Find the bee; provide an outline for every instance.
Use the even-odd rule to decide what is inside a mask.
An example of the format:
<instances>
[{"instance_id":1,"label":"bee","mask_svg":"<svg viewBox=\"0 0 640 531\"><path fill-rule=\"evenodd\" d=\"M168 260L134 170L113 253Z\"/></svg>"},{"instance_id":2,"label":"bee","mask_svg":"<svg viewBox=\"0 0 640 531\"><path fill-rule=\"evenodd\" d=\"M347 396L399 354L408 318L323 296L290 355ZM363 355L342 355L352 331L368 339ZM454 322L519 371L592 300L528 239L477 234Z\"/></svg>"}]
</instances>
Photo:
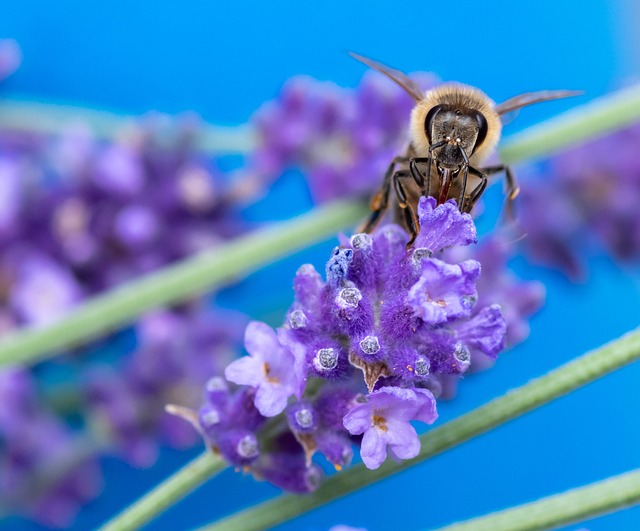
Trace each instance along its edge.
<instances>
[{"instance_id":1,"label":"bee","mask_svg":"<svg viewBox=\"0 0 640 531\"><path fill-rule=\"evenodd\" d=\"M371 213L360 232L371 232L387 209L392 185L397 201L394 208L395 221L405 225L411 237L407 247L412 245L419 231L419 223L416 213L418 200L422 195L434 197L439 205L452 198L456 199L459 210L466 213L470 212L487 187L489 176L503 171L506 179L506 215L513 218L513 202L519 193L519 188L512 170L503 164L486 167L480 166L495 148L501 135L503 115L532 104L578 95L579 91L556 90L525 93L497 105L478 88L456 83L446 83L426 92L422 91L413 80L401 72L351 52L351 56L388 77L408 93L416 102L410 118L410 141L404 154L394 158L390 164L380 188L370 202Z\"/></svg>"}]
</instances>

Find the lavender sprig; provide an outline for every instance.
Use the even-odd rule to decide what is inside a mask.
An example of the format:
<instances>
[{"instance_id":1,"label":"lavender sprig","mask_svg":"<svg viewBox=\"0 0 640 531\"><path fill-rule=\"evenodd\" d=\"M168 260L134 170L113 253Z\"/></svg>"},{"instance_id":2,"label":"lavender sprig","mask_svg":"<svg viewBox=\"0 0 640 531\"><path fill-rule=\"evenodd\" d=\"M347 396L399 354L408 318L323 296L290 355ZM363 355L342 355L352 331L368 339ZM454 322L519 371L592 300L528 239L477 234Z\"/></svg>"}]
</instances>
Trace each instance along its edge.
<instances>
[{"instance_id":1,"label":"lavender sprig","mask_svg":"<svg viewBox=\"0 0 640 531\"><path fill-rule=\"evenodd\" d=\"M603 248L619 262L627 263L637 261L640 256L639 218L637 206L640 199L640 167L637 156L640 145L640 124L636 124L563 152L529 170L528 186L523 191L521 215L523 229L529 234L524 244L534 260L560 269L571 278L584 278L586 256ZM543 217L538 214L543 211L547 214Z\"/></svg>"},{"instance_id":2,"label":"lavender sprig","mask_svg":"<svg viewBox=\"0 0 640 531\"><path fill-rule=\"evenodd\" d=\"M633 362L640 360L640 330L630 333L582 356L449 422L421 436L421 450L419 455L412 460L395 463L388 461L377 470L371 471L361 464L327 479L317 491L304 496L284 495L247 509L204 528L210 531L259 531L270 528L392 475L489 431L509 421L519 417ZM166 491L153 490L148 496L154 499L162 499L162 505L149 504L138 501L130 508L147 522L173 503L186 495L189 490L178 488L171 492L171 497L164 496ZM186 489L193 489L197 485L187 485L192 475L186 467L166 481L172 485L185 485ZM120 529L127 529L122 523L128 521L124 513L110 521Z\"/></svg>"},{"instance_id":3,"label":"lavender sprig","mask_svg":"<svg viewBox=\"0 0 640 531\"><path fill-rule=\"evenodd\" d=\"M47 525L59 527L68 525L82 505L96 496L101 486L101 476L93 444L82 443L82 437L39 404L34 381L28 371L13 367L0 371L0 445L2 452L0 463L0 509L24 514Z\"/></svg>"},{"instance_id":4,"label":"lavender sprig","mask_svg":"<svg viewBox=\"0 0 640 531\"><path fill-rule=\"evenodd\" d=\"M284 495L247 509L204 528L209 531L260 531L270 528L327 503L393 475L529 412L573 391L611 372L640 359L640 329L625 335L568 363L461 416L421 436L421 451L416 458L398 463L388 461L377 470L371 471L363 465L357 465L344 472L327 479L317 491L306 496Z\"/></svg>"},{"instance_id":5,"label":"lavender sprig","mask_svg":"<svg viewBox=\"0 0 640 531\"><path fill-rule=\"evenodd\" d=\"M472 259L452 264L443 261L442 250L476 242L475 226L469 214L461 214L453 200L437 207L434 198L421 198L418 209L421 230L412 249L407 249L408 236L398 225L383 226L375 235L357 234L334 251L326 267L326 281L309 265L301 266L294 280L295 299L284 327L274 331L264 323L251 322L245 331L245 347L250 354L231 363L224 372L227 380L243 387L231 389L220 378L213 378L206 386L205 400L194 423L209 445L229 462L292 492L315 491L321 480L321 470L311 462L314 454L320 453L339 470L350 463L354 441L367 468L378 469L389 454L397 459L411 459L419 453L420 445L412 420L431 424L437 419L436 400L448 380L458 378L469 368L474 350L494 358L503 349L507 325L498 305L475 309L480 264Z\"/></svg>"},{"instance_id":6,"label":"lavender sprig","mask_svg":"<svg viewBox=\"0 0 640 531\"><path fill-rule=\"evenodd\" d=\"M245 316L234 312L207 309L193 303L190 307L153 312L143 317L135 327L137 348L132 354L110 364L92 363L82 376L84 386L83 415L90 420L92 430L100 435L111 448L137 467L149 466L157 460L159 441L175 448L186 448L196 443L197 435L174 416L165 413L165 404L179 399L184 405L194 407L199 404L202 386L212 374L222 374L226 364L235 357L246 321Z\"/></svg>"},{"instance_id":7,"label":"lavender sprig","mask_svg":"<svg viewBox=\"0 0 640 531\"><path fill-rule=\"evenodd\" d=\"M304 173L315 201L319 203L345 196L367 195L376 184L370 177L374 175L382 176L391 159L399 152L405 139L410 112L415 103L405 91L387 79L373 72L367 72L355 89L348 89L301 76L289 80L275 99L264 104L252 118L258 140L257 148L249 154L247 165L243 173L259 177L259 181L268 182L273 181L290 168L299 168ZM414 75L415 81L425 89L433 88L437 80L434 75L423 73Z\"/></svg>"}]
</instances>

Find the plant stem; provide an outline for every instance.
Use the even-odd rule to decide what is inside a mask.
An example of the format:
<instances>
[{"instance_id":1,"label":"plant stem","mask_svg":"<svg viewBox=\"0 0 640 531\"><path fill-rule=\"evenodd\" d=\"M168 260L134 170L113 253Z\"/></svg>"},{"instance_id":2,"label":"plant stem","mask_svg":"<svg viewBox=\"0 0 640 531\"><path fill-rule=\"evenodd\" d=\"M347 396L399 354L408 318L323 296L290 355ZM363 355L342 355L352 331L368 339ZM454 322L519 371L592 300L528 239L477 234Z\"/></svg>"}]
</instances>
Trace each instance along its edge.
<instances>
[{"instance_id":1,"label":"plant stem","mask_svg":"<svg viewBox=\"0 0 640 531\"><path fill-rule=\"evenodd\" d=\"M27 100L3 98L0 104L0 129L46 134L58 134L66 128L78 124L88 126L95 137L102 140L112 140L140 121L141 117L123 115L95 109ZM204 124L198 131L198 148L204 151L217 154L232 153L242 153L250 151L256 143L252 129L249 125L226 127Z\"/></svg>"},{"instance_id":2,"label":"plant stem","mask_svg":"<svg viewBox=\"0 0 640 531\"><path fill-rule=\"evenodd\" d=\"M120 531L138 529L146 523L169 507L183 498L190 492L227 466L223 460L209 452L205 452L130 506L124 511L102 526L100 531Z\"/></svg>"},{"instance_id":3,"label":"plant stem","mask_svg":"<svg viewBox=\"0 0 640 531\"><path fill-rule=\"evenodd\" d=\"M416 458L398 463L388 460L377 470L368 470L361 464L328 478L316 492L305 496L285 495L252 507L230 516L206 528L209 531L258 531L270 528L327 503L404 470L522 415L640 358L640 333L639 329L576 359L508 393L421 436L421 452Z\"/></svg>"},{"instance_id":4,"label":"plant stem","mask_svg":"<svg viewBox=\"0 0 640 531\"><path fill-rule=\"evenodd\" d=\"M597 516L633 506L640 503L640 469L609 478L595 483L541 499L537 501L444 527L434 531L539 531L553 529L565 525L580 522Z\"/></svg>"},{"instance_id":5,"label":"plant stem","mask_svg":"<svg viewBox=\"0 0 640 531\"><path fill-rule=\"evenodd\" d=\"M584 104L510 137L503 142L500 151L502 161L510 164L553 153L587 138L593 138L629 124L640 119L640 85L635 85ZM58 133L66 126L76 123L86 123L97 137L106 140L114 138L117 134L136 122L139 118L88 108L18 99L5 99L0 104L0 128L54 134ZM256 144L255 135L250 126L223 127L205 124L201 130L199 138L199 147L204 151L214 153L242 153L250 151Z\"/></svg>"},{"instance_id":6,"label":"plant stem","mask_svg":"<svg viewBox=\"0 0 640 531\"><path fill-rule=\"evenodd\" d=\"M329 236L363 218L367 208L359 201L337 201L315 209L308 214L258 230L212 249L122 285L102 295L96 296L79 306L56 322L46 327L22 329L0 340L0 366L19 363L32 363L50 356L57 351L74 346L99 336L132 321L141 314L159 306L180 302L244 275L268 263Z\"/></svg>"},{"instance_id":7,"label":"plant stem","mask_svg":"<svg viewBox=\"0 0 640 531\"><path fill-rule=\"evenodd\" d=\"M542 156L547 156L586 139L591 139L640 120L640 83L630 87L607 95L575 108L512 136L502 143L500 153L502 161L509 164Z\"/></svg>"}]
</instances>

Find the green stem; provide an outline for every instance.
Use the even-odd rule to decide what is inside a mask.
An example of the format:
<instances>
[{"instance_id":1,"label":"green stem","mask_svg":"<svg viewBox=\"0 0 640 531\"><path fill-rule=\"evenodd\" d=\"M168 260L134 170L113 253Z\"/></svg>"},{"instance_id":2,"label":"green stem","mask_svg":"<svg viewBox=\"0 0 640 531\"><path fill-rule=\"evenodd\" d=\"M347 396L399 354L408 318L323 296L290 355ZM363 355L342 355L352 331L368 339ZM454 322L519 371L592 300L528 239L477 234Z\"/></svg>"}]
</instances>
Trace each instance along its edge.
<instances>
[{"instance_id":1,"label":"green stem","mask_svg":"<svg viewBox=\"0 0 640 531\"><path fill-rule=\"evenodd\" d=\"M555 529L561 526L579 522L605 514L640 504L640 469L627 473L526 504L441 528L435 531L539 531Z\"/></svg>"},{"instance_id":2,"label":"green stem","mask_svg":"<svg viewBox=\"0 0 640 531\"><path fill-rule=\"evenodd\" d=\"M100 528L101 531L121 531L138 529L150 520L184 497L190 492L227 466L226 463L220 458L209 452L205 452L177 472Z\"/></svg>"},{"instance_id":3,"label":"green stem","mask_svg":"<svg viewBox=\"0 0 640 531\"><path fill-rule=\"evenodd\" d=\"M48 134L58 134L67 127L79 124L88 126L95 137L104 140L112 140L132 126L140 122L140 117L123 115L95 109L20 99L3 99L0 103L0 129ZM226 127L204 124L198 131L198 147L204 151L218 154L231 153L244 153L250 151L256 143L254 133L249 125Z\"/></svg>"},{"instance_id":4,"label":"green stem","mask_svg":"<svg viewBox=\"0 0 640 531\"><path fill-rule=\"evenodd\" d=\"M404 470L503 424L574 390L608 373L640 358L640 330L636 330L608 344L582 356L480 407L421 436L421 452L416 458L398 463L388 460L377 470L368 470L361 464L328 478L316 492L305 496L285 495L252 507L224 519L206 528L209 531L258 531L270 528L311 510Z\"/></svg>"},{"instance_id":5,"label":"green stem","mask_svg":"<svg viewBox=\"0 0 640 531\"><path fill-rule=\"evenodd\" d=\"M637 121L640 117L640 85L635 85L594 100L523 131L506 139L501 146L500 153L503 161L510 164L553 153L582 140L595 137ZM92 131L98 138L111 139L139 118L88 108L18 99L4 99L0 104L0 129L8 129L56 134L66 126L79 122L88 124ZM256 143L255 135L250 126L223 127L205 124L201 130L199 138L199 147L205 151L215 153L242 153L251 151Z\"/></svg>"},{"instance_id":6,"label":"green stem","mask_svg":"<svg viewBox=\"0 0 640 531\"><path fill-rule=\"evenodd\" d=\"M552 154L586 139L591 139L640 120L640 83L630 87L599 98L511 136L501 144L500 155L502 161L508 164Z\"/></svg>"},{"instance_id":7,"label":"green stem","mask_svg":"<svg viewBox=\"0 0 640 531\"><path fill-rule=\"evenodd\" d=\"M0 340L0 366L18 363L32 363L51 356L56 352L95 338L130 322L143 313L159 306L181 302L239 277L279 258L333 235L339 230L356 222L366 214L366 208L362 203L355 201L337 201L316 209L308 214L259 230L135 280L126 283L102 295L97 296L82 304L53 324L43 328L27 328L16 332Z\"/></svg>"}]
</instances>

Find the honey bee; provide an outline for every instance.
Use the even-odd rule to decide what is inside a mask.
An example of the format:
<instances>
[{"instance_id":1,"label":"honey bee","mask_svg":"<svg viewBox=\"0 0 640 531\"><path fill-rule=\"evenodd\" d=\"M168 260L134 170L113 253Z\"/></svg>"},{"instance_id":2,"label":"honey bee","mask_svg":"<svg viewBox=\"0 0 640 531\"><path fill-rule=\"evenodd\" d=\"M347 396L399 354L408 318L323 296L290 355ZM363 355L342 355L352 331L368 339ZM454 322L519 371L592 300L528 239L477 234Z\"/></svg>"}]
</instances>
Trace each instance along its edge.
<instances>
[{"instance_id":1,"label":"honey bee","mask_svg":"<svg viewBox=\"0 0 640 531\"><path fill-rule=\"evenodd\" d=\"M359 55L351 53L354 58L385 75L406 91L416 102L410 118L410 142L404 154L393 159L385 175L382 185L371 201L371 214L360 232L372 232L387 208L392 185L397 199L394 208L395 221L405 225L412 237L407 245L411 246L419 230L416 208L420 196L433 196L439 205L454 197L460 211L469 213L487 187L489 176L504 171L506 180L506 214L513 218L513 202L520 191L510 167L503 164L486 167L480 167L497 145L501 135L503 115L532 104L578 95L579 91L556 90L525 93L497 105L478 88L456 83L446 83L426 92L422 91L413 80L401 72Z\"/></svg>"}]
</instances>

